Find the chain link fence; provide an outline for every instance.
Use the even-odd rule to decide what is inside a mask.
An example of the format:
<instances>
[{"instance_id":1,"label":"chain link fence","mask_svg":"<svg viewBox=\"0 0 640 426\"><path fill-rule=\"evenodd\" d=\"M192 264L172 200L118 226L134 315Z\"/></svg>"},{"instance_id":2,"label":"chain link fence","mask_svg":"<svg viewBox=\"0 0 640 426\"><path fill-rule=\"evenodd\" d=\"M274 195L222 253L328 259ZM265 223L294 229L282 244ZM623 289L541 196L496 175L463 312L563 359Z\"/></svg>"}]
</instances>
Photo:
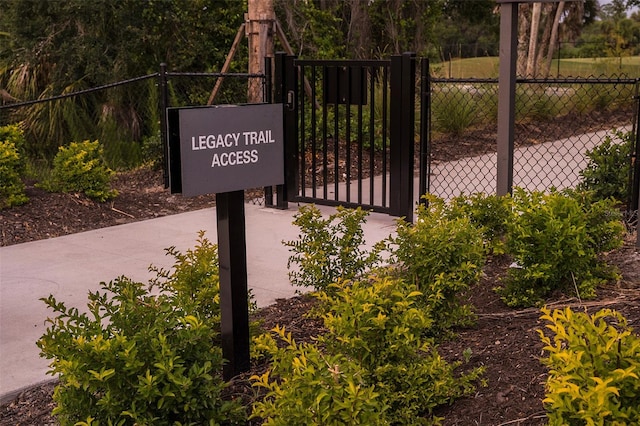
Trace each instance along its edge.
<instances>
[{"instance_id":1,"label":"chain link fence","mask_svg":"<svg viewBox=\"0 0 640 426\"><path fill-rule=\"evenodd\" d=\"M587 164L586 152L599 145L616 130L634 133L637 114L637 102L634 98L638 90L639 82L635 79L591 79L517 80L516 96L513 185L531 190L561 189L576 186L581 180L581 172ZM471 79L431 79L431 128L428 184L429 192L446 199L460 195L480 192L491 194L496 192L497 154L497 117L498 81Z\"/></svg>"}]
</instances>

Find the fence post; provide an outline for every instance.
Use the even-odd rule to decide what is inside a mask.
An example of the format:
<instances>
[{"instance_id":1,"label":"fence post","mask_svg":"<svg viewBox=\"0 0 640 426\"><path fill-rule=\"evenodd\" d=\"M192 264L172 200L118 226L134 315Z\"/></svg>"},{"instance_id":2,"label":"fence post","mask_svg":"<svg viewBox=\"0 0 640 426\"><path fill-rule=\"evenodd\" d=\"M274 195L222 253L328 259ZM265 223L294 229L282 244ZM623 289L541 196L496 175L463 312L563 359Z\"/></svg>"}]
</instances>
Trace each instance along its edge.
<instances>
[{"instance_id":1,"label":"fence post","mask_svg":"<svg viewBox=\"0 0 640 426\"><path fill-rule=\"evenodd\" d=\"M628 209L630 213L635 215L636 230L637 234L636 248L640 248L640 214L639 210L640 198L640 79L636 80L635 93L635 115L636 119L635 128L635 142L631 160L632 168L632 175L631 194L630 205Z\"/></svg>"},{"instance_id":2,"label":"fence post","mask_svg":"<svg viewBox=\"0 0 640 426\"><path fill-rule=\"evenodd\" d=\"M430 135L431 113L431 93L430 64L428 58L422 58L421 63L421 93L420 97L421 101L420 120L420 161L419 200L420 204L427 201L421 197L430 190L430 143L429 139Z\"/></svg>"},{"instance_id":3,"label":"fence post","mask_svg":"<svg viewBox=\"0 0 640 426\"><path fill-rule=\"evenodd\" d=\"M282 103L284 106L283 116L284 140L284 162L285 184L277 186L276 203L276 207L282 209L288 209L288 200L294 197L298 188L297 183L296 165L297 133L298 128L295 108L296 104L295 95L295 90L297 86L297 73L295 72L294 63L295 56L286 55L283 51L275 54L274 91L274 99L275 103Z\"/></svg>"},{"instance_id":4,"label":"fence post","mask_svg":"<svg viewBox=\"0 0 640 426\"><path fill-rule=\"evenodd\" d=\"M497 181L496 192L498 196L506 195L512 192L513 180L513 160L515 107L516 73L517 45L518 35L518 3L514 0L506 0L500 3L500 53L499 76L498 108L497 153Z\"/></svg>"},{"instance_id":5,"label":"fence post","mask_svg":"<svg viewBox=\"0 0 640 426\"><path fill-rule=\"evenodd\" d=\"M160 96L160 131L161 141L163 148L163 177L164 189L169 188L170 184L169 179L169 150L167 132L167 118L166 111L169 105L168 102L168 96L166 63L161 63L160 66L159 80Z\"/></svg>"},{"instance_id":6,"label":"fence post","mask_svg":"<svg viewBox=\"0 0 640 426\"><path fill-rule=\"evenodd\" d=\"M264 88L263 98L265 103L273 103L273 96L272 61L272 57L265 57L264 71L264 79L263 90ZM273 207L273 186L264 187L265 206L269 207Z\"/></svg>"},{"instance_id":7,"label":"fence post","mask_svg":"<svg viewBox=\"0 0 640 426\"><path fill-rule=\"evenodd\" d=\"M415 53L405 53L401 55L395 55L391 57L391 80L390 89L391 93L390 120L390 214L396 216L404 217L409 222L413 222L413 210L414 138L415 116Z\"/></svg>"}]
</instances>

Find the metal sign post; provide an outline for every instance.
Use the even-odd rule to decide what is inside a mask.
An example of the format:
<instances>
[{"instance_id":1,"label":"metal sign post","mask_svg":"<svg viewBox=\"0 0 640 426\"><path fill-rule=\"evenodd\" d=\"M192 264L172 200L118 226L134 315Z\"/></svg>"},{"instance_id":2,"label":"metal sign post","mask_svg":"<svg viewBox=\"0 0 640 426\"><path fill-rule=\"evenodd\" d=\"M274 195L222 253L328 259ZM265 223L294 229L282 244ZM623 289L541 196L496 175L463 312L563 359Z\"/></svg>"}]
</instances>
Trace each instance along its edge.
<instances>
[{"instance_id":1,"label":"metal sign post","mask_svg":"<svg viewBox=\"0 0 640 426\"><path fill-rule=\"evenodd\" d=\"M191 196L216 193L216 201L220 286L221 332L223 356L227 362L222 370L225 381L249 369L249 324L244 189L284 184L283 104L252 104L240 106L175 108L167 110L170 162L170 184L172 193L180 192L186 196Z\"/></svg>"},{"instance_id":2,"label":"metal sign post","mask_svg":"<svg viewBox=\"0 0 640 426\"><path fill-rule=\"evenodd\" d=\"M242 372L248 371L250 366L249 351L250 338L249 331L248 298L246 247L244 199L244 191L235 191L216 194L216 201L219 265L221 324L221 332L223 356L227 362L223 367L223 376L226 381Z\"/></svg>"}]
</instances>

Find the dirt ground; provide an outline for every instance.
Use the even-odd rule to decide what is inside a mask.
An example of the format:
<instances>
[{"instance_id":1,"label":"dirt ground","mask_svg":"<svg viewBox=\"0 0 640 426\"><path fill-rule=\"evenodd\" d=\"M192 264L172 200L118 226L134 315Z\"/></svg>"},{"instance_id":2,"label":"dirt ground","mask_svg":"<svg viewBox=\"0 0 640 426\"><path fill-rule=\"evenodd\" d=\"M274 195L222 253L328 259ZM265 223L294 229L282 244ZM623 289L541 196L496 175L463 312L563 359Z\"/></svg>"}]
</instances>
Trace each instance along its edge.
<instances>
[{"instance_id":1,"label":"dirt ground","mask_svg":"<svg viewBox=\"0 0 640 426\"><path fill-rule=\"evenodd\" d=\"M449 361L462 360L464 351L470 349L472 354L466 368L485 366L487 387L479 388L476 394L439 409L436 414L445 418L444 425L530 425L534 426L546 424L545 412L541 402L547 373L539 360L543 353L537 330L543 327L538 309L514 310L505 306L494 291L511 260L503 257L491 259L487 264L481 282L461 297L464 301L473 305L478 318L476 326L457 331L457 337L441 344L438 351ZM28 204L0 212L1 227L0 246L6 246L214 206L214 196L187 198L169 194L162 184L162 173L157 170L145 168L130 172L118 173L114 180L114 187L121 193L114 201L98 203L78 194L50 194L27 182ZM606 286L599 291L598 298L582 305L571 295L560 295L548 302L551 307L571 306L592 311L605 307L619 310L637 330L640 323L640 256L635 247L635 234L628 234L623 248L607 254L607 261L618 266L623 278ZM54 382L29 389L0 408L0 425L56 425L51 415ZM278 324L285 326L298 341L311 340L321 329L319 322L303 316L314 303L310 297L294 297L262 309L257 314L266 330ZM236 393L248 388L246 375L236 379L230 391ZM259 202L259 191L248 191L247 198ZM457 155L445 153L433 153L443 159L449 159ZM254 365L251 373L263 371L266 365ZM486 144L477 145L478 153L487 148Z\"/></svg>"}]
</instances>

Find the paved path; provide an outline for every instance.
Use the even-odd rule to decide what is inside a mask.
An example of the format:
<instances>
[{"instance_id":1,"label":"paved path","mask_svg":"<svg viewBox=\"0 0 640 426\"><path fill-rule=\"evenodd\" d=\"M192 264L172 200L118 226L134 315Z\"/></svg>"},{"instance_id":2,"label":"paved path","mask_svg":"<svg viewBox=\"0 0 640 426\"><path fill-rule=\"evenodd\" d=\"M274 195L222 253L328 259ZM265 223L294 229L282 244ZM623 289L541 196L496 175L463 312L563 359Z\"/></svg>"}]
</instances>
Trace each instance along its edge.
<instances>
[{"instance_id":1,"label":"paved path","mask_svg":"<svg viewBox=\"0 0 640 426\"><path fill-rule=\"evenodd\" d=\"M46 374L49 360L39 357L39 350L35 343L46 330L45 319L52 314L40 299L51 294L68 305L85 309L87 301L87 292L99 289L100 283L124 275L134 280L145 282L154 275L147 271L150 265L167 268L172 266L173 258L165 255L165 248L172 246L184 251L195 246L198 232L204 230L209 241L217 242L215 209L212 208L49 239L0 248L0 402L8 400L25 388L52 378ZM289 210L278 210L245 204L247 242L248 284L252 290L258 306L267 306L279 298L292 297L296 289L290 285L287 272L288 250L281 241L296 239L299 230L292 223L297 208L292 204ZM364 228L367 242L372 244L387 237L395 228L395 219L384 214L371 214ZM319 206L323 213L330 214L336 209Z\"/></svg>"}]
</instances>

